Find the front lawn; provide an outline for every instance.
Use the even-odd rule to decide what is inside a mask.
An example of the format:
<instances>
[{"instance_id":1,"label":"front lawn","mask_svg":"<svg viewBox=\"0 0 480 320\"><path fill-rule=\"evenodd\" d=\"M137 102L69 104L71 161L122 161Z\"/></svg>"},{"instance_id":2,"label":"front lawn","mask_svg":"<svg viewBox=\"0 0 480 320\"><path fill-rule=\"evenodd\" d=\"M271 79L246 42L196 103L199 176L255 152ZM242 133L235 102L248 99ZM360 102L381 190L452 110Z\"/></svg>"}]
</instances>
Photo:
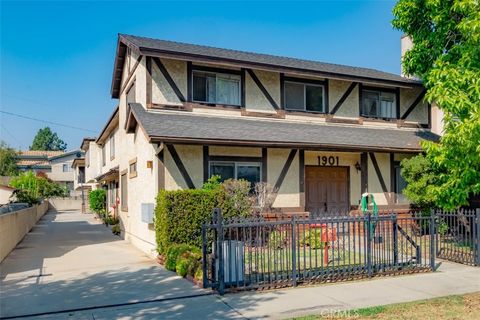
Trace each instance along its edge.
<instances>
[{"instance_id":1,"label":"front lawn","mask_svg":"<svg viewBox=\"0 0 480 320\"><path fill-rule=\"evenodd\" d=\"M364 320L368 319L391 320L401 319L416 320L432 319L451 320L470 320L479 319L480 311L480 292L470 294L456 295L407 303L396 304L359 309L355 310L324 313L321 315L313 315L294 319L299 320L332 319L347 319Z\"/></svg>"}]
</instances>

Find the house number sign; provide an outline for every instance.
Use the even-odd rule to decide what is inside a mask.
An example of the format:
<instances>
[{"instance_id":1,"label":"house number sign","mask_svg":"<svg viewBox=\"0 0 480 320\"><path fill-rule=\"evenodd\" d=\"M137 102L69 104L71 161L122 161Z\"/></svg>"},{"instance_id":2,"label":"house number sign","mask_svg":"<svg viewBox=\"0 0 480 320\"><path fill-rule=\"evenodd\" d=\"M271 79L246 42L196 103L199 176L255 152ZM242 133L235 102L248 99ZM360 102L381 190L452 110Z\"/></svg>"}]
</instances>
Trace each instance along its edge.
<instances>
[{"instance_id":1,"label":"house number sign","mask_svg":"<svg viewBox=\"0 0 480 320\"><path fill-rule=\"evenodd\" d=\"M337 156L318 156L318 165L321 166L339 166L339 157Z\"/></svg>"}]
</instances>

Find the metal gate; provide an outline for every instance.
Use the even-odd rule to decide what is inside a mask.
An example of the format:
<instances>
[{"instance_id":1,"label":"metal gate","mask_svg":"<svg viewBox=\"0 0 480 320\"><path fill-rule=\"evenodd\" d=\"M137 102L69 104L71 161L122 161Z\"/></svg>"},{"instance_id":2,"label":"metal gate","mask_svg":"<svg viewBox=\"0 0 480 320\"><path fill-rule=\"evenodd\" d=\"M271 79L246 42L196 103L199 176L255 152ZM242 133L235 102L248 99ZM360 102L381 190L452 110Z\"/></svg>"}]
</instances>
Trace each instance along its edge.
<instances>
[{"instance_id":1,"label":"metal gate","mask_svg":"<svg viewBox=\"0 0 480 320\"><path fill-rule=\"evenodd\" d=\"M318 282L331 282L379 275L428 271L435 270L435 254L438 250L435 229L437 222L434 215L426 216L417 213L410 216L400 216L393 214L374 217L370 215L354 216L343 215L305 219L296 219L295 216L288 220L268 221L261 218L237 219L224 220L220 210L215 208L212 223L203 225L202 229L203 247L203 287L212 287L222 294L227 290L239 290L293 286L305 283Z\"/></svg>"}]
</instances>

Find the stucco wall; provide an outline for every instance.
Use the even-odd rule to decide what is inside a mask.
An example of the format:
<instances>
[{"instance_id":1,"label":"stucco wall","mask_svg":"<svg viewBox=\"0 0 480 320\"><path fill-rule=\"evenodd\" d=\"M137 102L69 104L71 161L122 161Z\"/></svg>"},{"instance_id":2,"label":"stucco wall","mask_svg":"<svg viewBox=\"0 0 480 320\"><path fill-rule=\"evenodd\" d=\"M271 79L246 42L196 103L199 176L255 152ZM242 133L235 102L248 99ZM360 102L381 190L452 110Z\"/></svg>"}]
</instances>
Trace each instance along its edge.
<instances>
[{"instance_id":1,"label":"stucco wall","mask_svg":"<svg viewBox=\"0 0 480 320\"><path fill-rule=\"evenodd\" d=\"M282 184L279 189L273 207L300 207L299 180L299 154L297 152L285 177ZM274 186L285 164L290 152L290 149L269 149L267 153L268 155L268 166L267 181L270 185Z\"/></svg>"},{"instance_id":2,"label":"stucco wall","mask_svg":"<svg viewBox=\"0 0 480 320\"><path fill-rule=\"evenodd\" d=\"M172 88L167 81L154 61L152 59L152 102L155 104L182 105L182 103L177 96ZM161 61L176 84L179 89L186 98L187 95L187 73L186 62L182 61L166 59L161 59Z\"/></svg>"},{"instance_id":3,"label":"stucco wall","mask_svg":"<svg viewBox=\"0 0 480 320\"><path fill-rule=\"evenodd\" d=\"M174 145L177 152L196 188L201 188L203 184L203 153L202 146ZM164 158L165 164L165 189L170 190L187 189L188 187L186 182L180 172L169 151L165 148L165 154Z\"/></svg>"},{"instance_id":4,"label":"stucco wall","mask_svg":"<svg viewBox=\"0 0 480 320\"><path fill-rule=\"evenodd\" d=\"M339 117L358 118L359 114L359 86L357 85L352 91L335 114L335 116ZM329 80L329 107L331 111L350 86L352 82L347 81L335 80Z\"/></svg>"},{"instance_id":5,"label":"stucco wall","mask_svg":"<svg viewBox=\"0 0 480 320\"><path fill-rule=\"evenodd\" d=\"M380 180L376 172L370 156L368 158L368 192L373 194L375 198L377 205L387 205L389 204L387 199L390 195L383 192L381 185ZM394 191L391 188L390 159L390 154L386 153L374 153L382 176L386 187L389 193Z\"/></svg>"},{"instance_id":6,"label":"stucco wall","mask_svg":"<svg viewBox=\"0 0 480 320\"><path fill-rule=\"evenodd\" d=\"M0 214L0 263L9 254L47 211L48 207L48 202L44 202L44 203L28 208L4 214Z\"/></svg>"},{"instance_id":7,"label":"stucco wall","mask_svg":"<svg viewBox=\"0 0 480 320\"><path fill-rule=\"evenodd\" d=\"M412 89L400 89L400 116L402 116L410 106L417 98L420 94L424 88L416 88ZM406 119L406 121L413 122L417 122L423 124L428 124L428 103L421 101L420 104L419 102Z\"/></svg>"},{"instance_id":8,"label":"stucco wall","mask_svg":"<svg viewBox=\"0 0 480 320\"><path fill-rule=\"evenodd\" d=\"M274 108L268 100L254 81L248 72L246 72L245 80L246 104L246 109L249 111L272 112L276 112ZM263 85L274 101L280 106L280 78L279 73L270 72L258 70L254 70L254 73Z\"/></svg>"}]
</instances>

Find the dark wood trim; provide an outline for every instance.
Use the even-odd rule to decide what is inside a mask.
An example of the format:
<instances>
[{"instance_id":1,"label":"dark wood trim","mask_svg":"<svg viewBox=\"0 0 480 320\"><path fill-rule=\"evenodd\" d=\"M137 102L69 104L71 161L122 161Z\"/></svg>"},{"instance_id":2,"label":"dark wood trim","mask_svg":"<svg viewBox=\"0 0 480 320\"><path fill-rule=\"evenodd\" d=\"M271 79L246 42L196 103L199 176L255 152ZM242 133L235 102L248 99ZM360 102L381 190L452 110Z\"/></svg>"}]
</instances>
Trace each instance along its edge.
<instances>
[{"instance_id":1,"label":"dark wood trim","mask_svg":"<svg viewBox=\"0 0 480 320\"><path fill-rule=\"evenodd\" d=\"M395 160L394 162L395 155L394 153L390 153L390 176L391 184L390 188L391 192L394 192L395 188Z\"/></svg>"},{"instance_id":2,"label":"dark wood trim","mask_svg":"<svg viewBox=\"0 0 480 320\"><path fill-rule=\"evenodd\" d=\"M214 161L233 162L255 162L262 163L262 157L239 156L226 156L210 155L209 157L209 161L214 162Z\"/></svg>"},{"instance_id":3,"label":"dark wood trim","mask_svg":"<svg viewBox=\"0 0 480 320\"><path fill-rule=\"evenodd\" d=\"M190 103L193 99L193 88L192 69L192 63L191 61L187 61L187 98Z\"/></svg>"},{"instance_id":4,"label":"dark wood trim","mask_svg":"<svg viewBox=\"0 0 480 320\"><path fill-rule=\"evenodd\" d=\"M284 109L286 110L281 110L286 114L296 115L309 116L313 116L325 118L328 115L324 112L313 111L303 110L294 110Z\"/></svg>"},{"instance_id":5,"label":"dark wood trim","mask_svg":"<svg viewBox=\"0 0 480 320\"><path fill-rule=\"evenodd\" d=\"M200 71L216 73L233 74L242 76L241 75L241 70L229 69L225 68L213 67L205 66L193 65L192 63L192 71Z\"/></svg>"},{"instance_id":6,"label":"dark wood trim","mask_svg":"<svg viewBox=\"0 0 480 320\"><path fill-rule=\"evenodd\" d=\"M310 79L298 77L294 77L284 76L284 82L293 82L307 84L321 85L325 86L327 84L327 80L322 80Z\"/></svg>"},{"instance_id":7,"label":"dark wood trim","mask_svg":"<svg viewBox=\"0 0 480 320\"><path fill-rule=\"evenodd\" d=\"M152 80L152 64L151 62L152 58L148 56L146 58L146 105L147 109L151 108L152 106L152 85L153 87Z\"/></svg>"},{"instance_id":8,"label":"dark wood trim","mask_svg":"<svg viewBox=\"0 0 480 320\"><path fill-rule=\"evenodd\" d=\"M194 189L196 187L195 186L184 165L177 152L173 144L167 144L166 146L172 157L175 163L186 183L188 188L190 189Z\"/></svg>"},{"instance_id":9,"label":"dark wood trim","mask_svg":"<svg viewBox=\"0 0 480 320\"><path fill-rule=\"evenodd\" d=\"M274 190L276 190L278 194L278 192L285 178L294 159L296 155L297 151L297 149L292 149L289 154L287 159L274 186Z\"/></svg>"},{"instance_id":10,"label":"dark wood trim","mask_svg":"<svg viewBox=\"0 0 480 320\"><path fill-rule=\"evenodd\" d=\"M141 54L137 59L132 69L127 77L121 90L120 89L120 94L122 94L125 90L129 83L129 82L134 74L135 74L136 69L140 63L143 57Z\"/></svg>"},{"instance_id":11,"label":"dark wood trim","mask_svg":"<svg viewBox=\"0 0 480 320\"><path fill-rule=\"evenodd\" d=\"M249 111L245 110L247 109L242 109L241 111L241 115L244 116L256 117L271 118L283 119L285 118L285 114L282 112L275 112L277 113L269 112Z\"/></svg>"},{"instance_id":12,"label":"dark wood trim","mask_svg":"<svg viewBox=\"0 0 480 320\"><path fill-rule=\"evenodd\" d=\"M324 92L324 103L325 103L324 107L324 111L327 115L329 112L329 79L325 79Z\"/></svg>"},{"instance_id":13,"label":"dark wood trim","mask_svg":"<svg viewBox=\"0 0 480 320\"><path fill-rule=\"evenodd\" d=\"M165 189L165 170L164 153L164 149L162 149L157 155L158 161L157 165L158 173L158 191Z\"/></svg>"},{"instance_id":14,"label":"dark wood trim","mask_svg":"<svg viewBox=\"0 0 480 320\"><path fill-rule=\"evenodd\" d=\"M363 119L359 118L342 118L334 117L330 116L329 118L327 115L326 120L326 122L332 123L336 123L353 124L362 125L363 123Z\"/></svg>"},{"instance_id":15,"label":"dark wood trim","mask_svg":"<svg viewBox=\"0 0 480 320\"><path fill-rule=\"evenodd\" d=\"M401 161L393 161L392 163L393 169L392 182L393 180L392 187L392 192L396 193L398 192L396 187L397 181L395 173L395 170L394 170L396 166L400 166Z\"/></svg>"},{"instance_id":16,"label":"dark wood trim","mask_svg":"<svg viewBox=\"0 0 480 320\"><path fill-rule=\"evenodd\" d=\"M226 58L214 56L207 56L199 54L189 53L182 53L168 50L143 47L135 47L141 54L186 60L187 61L195 61L205 63L216 63L220 62L224 63L228 63L235 67L242 67L259 68L276 72L280 72L289 73L289 72L302 73L318 77L333 78L343 80L357 81L358 82L363 81L372 83L376 83L379 85L390 85L401 86L406 88L410 88L422 86L422 82L405 81L381 79L365 76L357 76L341 74L333 72L322 71L318 71L302 68L283 66L276 66L268 63L256 62L248 62L232 58ZM130 46L133 45L124 39L121 39L121 42L123 42Z\"/></svg>"},{"instance_id":17,"label":"dark wood trim","mask_svg":"<svg viewBox=\"0 0 480 320\"><path fill-rule=\"evenodd\" d=\"M209 178L209 147L208 145L204 145L203 148L203 182L205 183Z\"/></svg>"},{"instance_id":18,"label":"dark wood trim","mask_svg":"<svg viewBox=\"0 0 480 320\"><path fill-rule=\"evenodd\" d=\"M393 93L397 93L397 89L399 88L388 88L376 86L364 85L362 83L362 88L363 90L378 91L388 92Z\"/></svg>"},{"instance_id":19,"label":"dark wood trim","mask_svg":"<svg viewBox=\"0 0 480 320\"><path fill-rule=\"evenodd\" d=\"M359 112L358 115L361 119L363 117L362 114L362 109L363 91L363 85L364 84L360 83L358 85L358 91L359 103L358 108Z\"/></svg>"},{"instance_id":20,"label":"dark wood trim","mask_svg":"<svg viewBox=\"0 0 480 320\"><path fill-rule=\"evenodd\" d=\"M268 149L266 148L262 148L262 182L267 183L268 181Z\"/></svg>"},{"instance_id":21,"label":"dark wood trim","mask_svg":"<svg viewBox=\"0 0 480 320\"><path fill-rule=\"evenodd\" d=\"M299 152L299 192L302 193L305 191L305 151L304 149L300 149Z\"/></svg>"},{"instance_id":22,"label":"dark wood trim","mask_svg":"<svg viewBox=\"0 0 480 320\"><path fill-rule=\"evenodd\" d=\"M154 57L153 60L167 81L168 83L175 93L177 97L181 102L185 102L186 100L183 94L180 90L168 71L164 65L158 57Z\"/></svg>"},{"instance_id":23,"label":"dark wood trim","mask_svg":"<svg viewBox=\"0 0 480 320\"><path fill-rule=\"evenodd\" d=\"M366 147L354 145L334 145L315 143L300 143L282 142L260 141L239 141L227 139L201 139L184 137L152 136L147 136L148 141L152 143L159 142L178 144L186 144L203 145L205 144L223 146L242 146L257 147L280 148L298 148L310 151L327 151L350 152L378 152L383 153L387 152L412 153L417 153L422 152L422 148L401 148L379 147Z\"/></svg>"},{"instance_id":24,"label":"dark wood trim","mask_svg":"<svg viewBox=\"0 0 480 320\"><path fill-rule=\"evenodd\" d=\"M278 105L271 95L270 94L257 76L252 69L246 69L246 70L252 79L260 90L271 105L275 110L279 110L280 109Z\"/></svg>"},{"instance_id":25,"label":"dark wood trim","mask_svg":"<svg viewBox=\"0 0 480 320\"><path fill-rule=\"evenodd\" d=\"M396 119L399 119L400 117L400 112L401 100L400 102L401 97L400 92L400 88L397 87L395 90L396 98Z\"/></svg>"},{"instance_id":26,"label":"dark wood trim","mask_svg":"<svg viewBox=\"0 0 480 320\"><path fill-rule=\"evenodd\" d=\"M189 106L191 108L196 108L215 109L221 109L219 108L228 109L233 109L238 110L242 108L240 105L230 105L220 104L210 103L200 102L194 101L196 102L188 102L184 103L185 106Z\"/></svg>"},{"instance_id":27,"label":"dark wood trim","mask_svg":"<svg viewBox=\"0 0 480 320\"><path fill-rule=\"evenodd\" d=\"M361 153L360 166L361 164L361 194L362 194L368 191L368 155L366 152L362 152L364 153Z\"/></svg>"},{"instance_id":28,"label":"dark wood trim","mask_svg":"<svg viewBox=\"0 0 480 320\"><path fill-rule=\"evenodd\" d=\"M382 190L384 193L388 193L389 192L384 180L376 158L374 153L370 151L369 155L375 170L376 174L381 186ZM388 201L388 196L387 199Z\"/></svg>"},{"instance_id":29,"label":"dark wood trim","mask_svg":"<svg viewBox=\"0 0 480 320\"><path fill-rule=\"evenodd\" d=\"M185 103L181 105L161 104L152 103L151 106L152 109L167 110L185 111L189 112L193 111L193 109L189 104Z\"/></svg>"},{"instance_id":30,"label":"dark wood trim","mask_svg":"<svg viewBox=\"0 0 480 320\"><path fill-rule=\"evenodd\" d=\"M280 76L280 107L283 111L285 108L285 103L284 98L285 100L284 80L285 76L284 73L280 73L279 78Z\"/></svg>"},{"instance_id":31,"label":"dark wood trim","mask_svg":"<svg viewBox=\"0 0 480 320\"><path fill-rule=\"evenodd\" d=\"M335 104L334 108L330 111L330 114L335 114L343 104L348 97L358 84L357 82L352 82L336 104Z\"/></svg>"},{"instance_id":32,"label":"dark wood trim","mask_svg":"<svg viewBox=\"0 0 480 320\"><path fill-rule=\"evenodd\" d=\"M429 102L427 109L428 108L427 110L428 114L428 119L427 128L430 128L431 130L432 124L432 106Z\"/></svg>"},{"instance_id":33,"label":"dark wood trim","mask_svg":"<svg viewBox=\"0 0 480 320\"><path fill-rule=\"evenodd\" d=\"M246 90L245 86L246 70L247 69L243 68L241 70L241 85L240 83L241 89L241 107L244 108L246 107Z\"/></svg>"},{"instance_id":34,"label":"dark wood trim","mask_svg":"<svg viewBox=\"0 0 480 320\"><path fill-rule=\"evenodd\" d=\"M400 119L403 120L405 120L410 114L417 105L422 101L425 96L426 92L426 90L422 90L415 100L413 102L407 109Z\"/></svg>"}]
</instances>

